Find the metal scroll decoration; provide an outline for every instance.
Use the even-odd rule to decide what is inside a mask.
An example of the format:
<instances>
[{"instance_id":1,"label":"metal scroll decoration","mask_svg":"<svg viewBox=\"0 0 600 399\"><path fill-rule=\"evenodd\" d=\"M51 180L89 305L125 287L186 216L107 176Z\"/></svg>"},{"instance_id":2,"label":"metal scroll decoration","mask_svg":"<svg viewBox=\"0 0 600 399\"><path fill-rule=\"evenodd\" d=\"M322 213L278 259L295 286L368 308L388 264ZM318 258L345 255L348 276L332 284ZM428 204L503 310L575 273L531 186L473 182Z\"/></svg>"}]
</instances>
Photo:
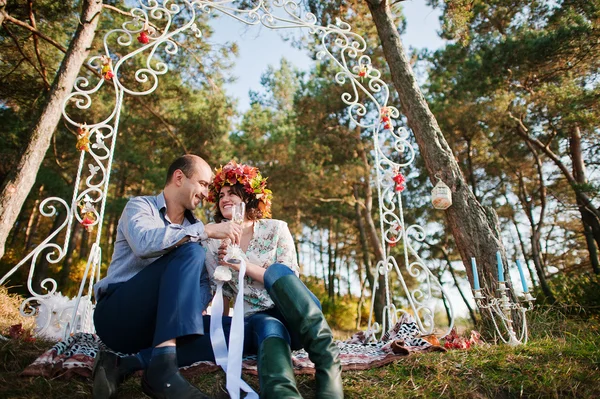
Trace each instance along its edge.
<instances>
[{"instance_id":1,"label":"metal scroll decoration","mask_svg":"<svg viewBox=\"0 0 600 399\"><path fill-rule=\"evenodd\" d=\"M109 182L124 95L143 96L151 94L158 86L160 77L169 72L169 65L160 54L169 56L177 54L179 46L176 40L181 33L188 32L199 38L202 34L195 21L203 13L219 12L248 25L262 25L271 29L306 29L314 35L319 46L316 58L333 63L339 70L333 79L348 88L340 97L347 106L350 122L373 132L376 180L381 218L380 230L385 260L377 264L377 272L384 276L385 286L375 288L384 290L386 298L382 325L369 323L372 339L394 324L402 311L395 307L390 285L390 275L393 270L406 296L406 300L423 334L434 333L435 304L430 300L444 296L450 305L451 317L445 336L453 326L454 315L450 300L439 282L419 256L413 243L424 240L424 230L418 225L405 226L399 177L400 168L410 166L416 153L408 140L408 132L400 126L398 109L387 104L390 99L389 87L381 78L381 72L372 66L370 57L363 53L368 49L365 40L351 30L350 25L337 18L334 25L320 26L314 13L304 13L295 0L255 1L251 8L239 9L234 1L170 0L139 0L139 6L129 11L130 18L119 27L106 33L103 39L104 51L89 58L87 66L98 73L78 77L72 92L63 105L63 117L78 130L77 148L80 152L79 164L72 197L69 202L57 197L48 198L41 203L40 212L47 217L57 216L57 207L67 212L65 221L0 280L1 285L21 267L29 267L27 286L31 296L22 303L21 310L22 315L33 316L39 311L32 304L36 303L43 307L57 291L57 282L50 278L43 279L40 287L32 286L36 263L42 253L50 251L46 256L47 261L56 264L64 259L74 223L81 223L95 238L74 304L61 310L61 321L66 311L71 321L63 323L64 337L75 332L94 332L92 286L100 277L101 252L100 241ZM92 124L81 117L99 95L108 92L114 99L114 106L103 120ZM402 263L410 276L418 281L418 288L410 290L400 270L398 260L388 254L388 246L403 241ZM403 155L404 162L392 161L391 153ZM43 334L46 327L42 325L37 333ZM63 231L62 245L57 238Z\"/></svg>"}]
</instances>

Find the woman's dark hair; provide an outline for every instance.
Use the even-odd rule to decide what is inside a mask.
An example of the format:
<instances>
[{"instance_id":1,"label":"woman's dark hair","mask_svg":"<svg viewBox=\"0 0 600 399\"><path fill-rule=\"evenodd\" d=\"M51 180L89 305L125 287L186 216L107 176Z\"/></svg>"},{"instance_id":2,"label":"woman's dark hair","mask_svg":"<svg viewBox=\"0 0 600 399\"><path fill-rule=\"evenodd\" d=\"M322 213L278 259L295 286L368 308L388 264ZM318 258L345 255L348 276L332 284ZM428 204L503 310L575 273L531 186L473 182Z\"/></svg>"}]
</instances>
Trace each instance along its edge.
<instances>
[{"instance_id":1,"label":"woman's dark hair","mask_svg":"<svg viewBox=\"0 0 600 399\"><path fill-rule=\"evenodd\" d=\"M259 200L255 198L255 196L247 193L243 185L239 183L235 183L237 184L230 186L230 193L234 194L242 199L242 201L246 203L246 217L250 220L254 221L263 218L263 213L258 207ZM215 222L219 223L225 219L222 214L219 205L220 200L217 196L216 203L216 210L214 218Z\"/></svg>"}]
</instances>

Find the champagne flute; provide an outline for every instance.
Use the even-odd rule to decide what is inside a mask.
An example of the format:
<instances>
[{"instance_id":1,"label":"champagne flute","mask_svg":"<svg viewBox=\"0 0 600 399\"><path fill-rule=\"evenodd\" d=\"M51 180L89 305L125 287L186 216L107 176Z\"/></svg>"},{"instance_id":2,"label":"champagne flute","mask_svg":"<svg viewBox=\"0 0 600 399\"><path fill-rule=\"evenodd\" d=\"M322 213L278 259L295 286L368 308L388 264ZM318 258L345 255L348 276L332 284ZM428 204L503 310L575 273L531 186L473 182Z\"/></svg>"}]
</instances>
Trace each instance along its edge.
<instances>
[{"instance_id":1,"label":"champagne flute","mask_svg":"<svg viewBox=\"0 0 600 399\"><path fill-rule=\"evenodd\" d=\"M243 224L245 216L245 202L239 202L241 203L234 204L232 208L232 217L231 222L241 225ZM234 257L227 260L229 263L238 264L242 261ZM233 244L232 247L235 248L240 248L239 244Z\"/></svg>"}]
</instances>

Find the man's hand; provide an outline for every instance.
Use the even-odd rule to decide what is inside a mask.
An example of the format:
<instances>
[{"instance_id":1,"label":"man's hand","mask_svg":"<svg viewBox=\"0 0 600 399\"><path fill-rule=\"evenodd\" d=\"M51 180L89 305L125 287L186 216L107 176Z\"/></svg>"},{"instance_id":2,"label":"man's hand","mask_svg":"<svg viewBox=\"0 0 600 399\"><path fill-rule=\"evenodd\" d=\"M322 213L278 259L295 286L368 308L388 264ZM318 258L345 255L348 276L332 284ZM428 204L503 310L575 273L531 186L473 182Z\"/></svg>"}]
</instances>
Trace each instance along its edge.
<instances>
[{"instance_id":1,"label":"man's hand","mask_svg":"<svg viewBox=\"0 0 600 399\"><path fill-rule=\"evenodd\" d=\"M226 238L230 239L232 243L239 245L242 233L242 226L238 224L231 222L221 222L221 223L205 225L205 231L209 238L222 239Z\"/></svg>"}]
</instances>

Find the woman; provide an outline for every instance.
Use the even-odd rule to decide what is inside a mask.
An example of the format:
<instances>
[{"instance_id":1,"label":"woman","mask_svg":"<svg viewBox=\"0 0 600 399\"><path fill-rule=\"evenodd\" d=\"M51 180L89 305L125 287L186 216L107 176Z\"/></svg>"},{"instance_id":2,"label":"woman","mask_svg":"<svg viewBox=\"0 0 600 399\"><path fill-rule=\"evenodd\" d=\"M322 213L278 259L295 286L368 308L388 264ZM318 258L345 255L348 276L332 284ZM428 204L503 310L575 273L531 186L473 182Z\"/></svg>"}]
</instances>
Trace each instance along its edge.
<instances>
[{"instance_id":1,"label":"woman","mask_svg":"<svg viewBox=\"0 0 600 399\"><path fill-rule=\"evenodd\" d=\"M291 349L305 348L316 368L316 398L343 398L339 351L333 340L333 335L323 315L318 300L298 278L298 268L293 240L286 223L278 220L270 219L271 191L266 188L266 180L256 168L232 162L217 170L209 194L209 200L216 203L216 223L231 218L233 205L242 201L247 205L240 247L246 266L246 283L244 287L245 353L258 353L258 369L261 398L300 398L295 381L291 359ZM207 245L206 269L211 277L218 265L225 265L235 270L233 278L224 285L224 295L231 298L238 292L236 273L240 265L227 262L227 243L209 239Z\"/></svg>"}]
</instances>

